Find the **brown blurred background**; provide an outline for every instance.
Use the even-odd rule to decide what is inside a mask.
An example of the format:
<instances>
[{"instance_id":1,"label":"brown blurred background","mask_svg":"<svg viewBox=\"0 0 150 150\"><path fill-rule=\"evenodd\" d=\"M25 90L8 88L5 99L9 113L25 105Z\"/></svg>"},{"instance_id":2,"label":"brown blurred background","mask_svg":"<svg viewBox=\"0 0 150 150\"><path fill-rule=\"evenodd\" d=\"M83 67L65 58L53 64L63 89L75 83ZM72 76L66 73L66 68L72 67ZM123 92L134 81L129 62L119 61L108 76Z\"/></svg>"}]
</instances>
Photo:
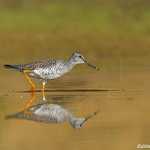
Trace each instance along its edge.
<instances>
[{"instance_id":1,"label":"brown blurred background","mask_svg":"<svg viewBox=\"0 0 150 150\"><path fill-rule=\"evenodd\" d=\"M0 75L0 134L0 149L5 150L25 150L32 149L43 150L54 149L74 150L78 149L83 150L98 150L102 149L123 150L131 150L136 149L137 144L150 144L150 132L149 127L150 123L149 114L150 96L149 92L150 86L150 65L149 61L150 55L150 1L146 0L55 0L0 0L0 62L1 66ZM59 104L69 109L78 115L85 115L98 109L102 110L100 114L88 122L82 130L74 130L66 124L60 125L47 125L35 123L27 121L13 120L7 121L3 118L9 113L16 112L30 95L23 93L17 94L16 91L28 89L28 85L21 74L16 72L4 70L2 65L6 63L26 63L45 58L56 58L67 59L74 50L80 50L83 55L91 62L100 67L102 71L98 72L87 68L83 65L77 67L71 72L65 76L57 80L51 81L47 84L47 89L105 89L109 92L91 93L47 93L47 97L50 102ZM37 103L41 99L41 95L37 92ZM111 90L118 90L118 92L108 91ZM41 85L37 83L37 89Z\"/></svg>"}]
</instances>

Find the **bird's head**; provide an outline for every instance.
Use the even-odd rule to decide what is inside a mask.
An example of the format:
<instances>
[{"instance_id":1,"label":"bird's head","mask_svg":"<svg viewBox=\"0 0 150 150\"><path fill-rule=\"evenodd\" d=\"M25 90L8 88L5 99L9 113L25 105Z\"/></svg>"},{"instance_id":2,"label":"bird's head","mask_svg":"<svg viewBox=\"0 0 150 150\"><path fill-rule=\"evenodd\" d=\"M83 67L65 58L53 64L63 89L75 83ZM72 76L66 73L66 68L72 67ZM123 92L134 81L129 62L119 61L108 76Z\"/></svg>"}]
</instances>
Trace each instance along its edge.
<instances>
[{"instance_id":1,"label":"bird's head","mask_svg":"<svg viewBox=\"0 0 150 150\"><path fill-rule=\"evenodd\" d=\"M71 57L71 60L74 62L72 63L79 64L85 63L84 59L85 60L84 56L77 51L73 53Z\"/></svg>"},{"instance_id":2,"label":"bird's head","mask_svg":"<svg viewBox=\"0 0 150 150\"><path fill-rule=\"evenodd\" d=\"M74 119L71 123L72 127L75 128L81 128L85 121L85 118L78 118Z\"/></svg>"},{"instance_id":3,"label":"bird's head","mask_svg":"<svg viewBox=\"0 0 150 150\"><path fill-rule=\"evenodd\" d=\"M97 113L100 111L97 111L91 114L86 117L78 118L74 117L70 119L70 122L73 128L81 128L84 124L84 123L94 116L98 114Z\"/></svg>"},{"instance_id":4,"label":"bird's head","mask_svg":"<svg viewBox=\"0 0 150 150\"><path fill-rule=\"evenodd\" d=\"M86 64L90 67L95 68L93 69L99 70L99 68L98 68L94 65L89 63L87 60L80 52L77 51L73 53L71 57L71 59L72 63L77 64L81 64L85 63Z\"/></svg>"}]
</instances>

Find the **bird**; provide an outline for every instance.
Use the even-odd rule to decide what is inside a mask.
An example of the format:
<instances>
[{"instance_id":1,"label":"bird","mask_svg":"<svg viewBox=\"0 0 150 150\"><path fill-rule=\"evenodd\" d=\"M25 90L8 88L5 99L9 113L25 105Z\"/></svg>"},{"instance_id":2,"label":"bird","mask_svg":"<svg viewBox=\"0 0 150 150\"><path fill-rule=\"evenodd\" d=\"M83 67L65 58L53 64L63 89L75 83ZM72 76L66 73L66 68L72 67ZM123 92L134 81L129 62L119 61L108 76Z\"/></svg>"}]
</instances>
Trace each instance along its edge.
<instances>
[{"instance_id":1,"label":"bird","mask_svg":"<svg viewBox=\"0 0 150 150\"><path fill-rule=\"evenodd\" d=\"M35 90L35 85L31 79L31 78L35 78L40 80L41 82L42 80L42 92L43 100L46 100L45 95L45 86L48 80L52 80L60 77L69 72L78 64L86 64L90 67L95 68L93 69L99 70L99 68L94 65L89 63L85 57L78 51L76 51L66 60L48 59L38 60L40 61L35 61L31 63L23 64L5 64L4 67L8 69L13 69L22 72L27 80L31 86L32 91Z\"/></svg>"},{"instance_id":2,"label":"bird","mask_svg":"<svg viewBox=\"0 0 150 150\"><path fill-rule=\"evenodd\" d=\"M61 106L57 104L52 104L44 103L42 104L38 104L30 107L28 110L29 113L19 112L14 114L8 115L4 118L9 119L17 119L30 120L35 122L52 123L60 123L67 122L74 128L81 128L87 120L88 120L97 114L100 111L97 111L85 117L78 117L74 116L71 112Z\"/></svg>"}]
</instances>

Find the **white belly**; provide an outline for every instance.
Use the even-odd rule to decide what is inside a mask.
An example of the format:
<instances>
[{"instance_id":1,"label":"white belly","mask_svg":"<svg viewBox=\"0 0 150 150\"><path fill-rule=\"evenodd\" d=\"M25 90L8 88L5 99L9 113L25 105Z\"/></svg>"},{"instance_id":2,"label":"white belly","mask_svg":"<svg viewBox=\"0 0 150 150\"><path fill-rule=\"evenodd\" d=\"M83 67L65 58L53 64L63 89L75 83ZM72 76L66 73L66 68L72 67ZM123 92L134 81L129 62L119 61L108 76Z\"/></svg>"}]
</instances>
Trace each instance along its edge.
<instances>
[{"instance_id":1,"label":"white belly","mask_svg":"<svg viewBox=\"0 0 150 150\"><path fill-rule=\"evenodd\" d=\"M39 68L39 69L34 70L34 73L40 77L40 78L45 79L54 79L59 77L63 75L64 74L66 73L62 70L64 69L52 69L46 68L48 69L43 69Z\"/></svg>"}]
</instances>

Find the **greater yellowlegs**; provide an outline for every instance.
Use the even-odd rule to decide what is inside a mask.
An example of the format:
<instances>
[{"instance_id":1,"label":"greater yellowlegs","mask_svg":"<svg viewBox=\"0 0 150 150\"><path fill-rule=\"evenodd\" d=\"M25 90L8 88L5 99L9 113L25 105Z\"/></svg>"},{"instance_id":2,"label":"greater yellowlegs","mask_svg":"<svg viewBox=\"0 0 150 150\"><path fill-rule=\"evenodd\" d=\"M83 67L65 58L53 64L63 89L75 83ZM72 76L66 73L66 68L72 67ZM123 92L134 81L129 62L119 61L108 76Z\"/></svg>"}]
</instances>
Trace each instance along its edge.
<instances>
[{"instance_id":1,"label":"greater yellowlegs","mask_svg":"<svg viewBox=\"0 0 150 150\"><path fill-rule=\"evenodd\" d=\"M76 117L70 112L68 110L57 104L37 104L39 105L32 106L26 110L30 113L24 113L23 111L18 113L6 116L6 119L14 119L12 118L21 119L30 120L38 122L49 123L62 123L66 121L70 123L73 128L81 128L86 121L94 116L99 112L97 111L91 114L86 117Z\"/></svg>"},{"instance_id":2,"label":"greater yellowlegs","mask_svg":"<svg viewBox=\"0 0 150 150\"><path fill-rule=\"evenodd\" d=\"M45 60L36 61L32 63L24 64L19 64L15 65L9 64L4 65L4 67L9 68L11 68L19 71L24 73L25 76L27 80L30 84L33 90L35 89L35 85L32 81L30 77L40 79L42 82L42 86L43 100L45 100L45 92L44 94L45 85L47 82L47 80L51 80L60 77L71 70L75 65L80 64L86 63L89 66L97 70L99 70L97 67L89 63L88 62L79 52L74 52L71 57L67 60L66 61L62 60L49 59Z\"/></svg>"}]
</instances>

